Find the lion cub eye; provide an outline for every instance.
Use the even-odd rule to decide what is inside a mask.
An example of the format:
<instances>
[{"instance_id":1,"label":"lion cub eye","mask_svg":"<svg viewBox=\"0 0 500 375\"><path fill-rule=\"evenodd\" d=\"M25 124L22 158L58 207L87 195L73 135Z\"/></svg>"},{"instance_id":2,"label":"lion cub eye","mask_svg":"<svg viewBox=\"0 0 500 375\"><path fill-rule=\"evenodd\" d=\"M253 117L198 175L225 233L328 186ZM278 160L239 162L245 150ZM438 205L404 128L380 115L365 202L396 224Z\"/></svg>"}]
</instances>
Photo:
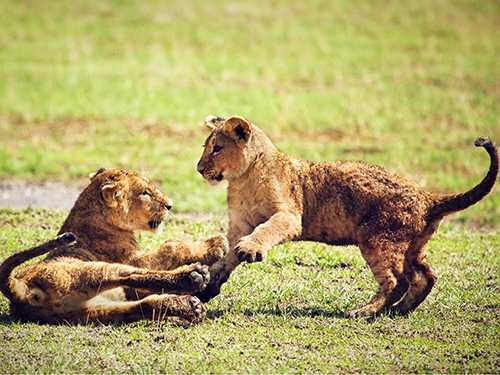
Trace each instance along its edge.
<instances>
[{"instance_id":1,"label":"lion cub eye","mask_svg":"<svg viewBox=\"0 0 500 375\"><path fill-rule=\"evenodd\" d=\"M142 194L142 195L147 197L151 197L151 193L147 190L145 190Z\"/></svg>"},{"instance_id":2,"label":"lion cub eye","mask_svg":"<svg viewBox=\"0 0 500 375\"><path fill-rule=\"evenodd\" d=\"M221 151L224 148L221 146L215 145L213 148L213 153L217 153Z\"/></svg>"}]
</instances>

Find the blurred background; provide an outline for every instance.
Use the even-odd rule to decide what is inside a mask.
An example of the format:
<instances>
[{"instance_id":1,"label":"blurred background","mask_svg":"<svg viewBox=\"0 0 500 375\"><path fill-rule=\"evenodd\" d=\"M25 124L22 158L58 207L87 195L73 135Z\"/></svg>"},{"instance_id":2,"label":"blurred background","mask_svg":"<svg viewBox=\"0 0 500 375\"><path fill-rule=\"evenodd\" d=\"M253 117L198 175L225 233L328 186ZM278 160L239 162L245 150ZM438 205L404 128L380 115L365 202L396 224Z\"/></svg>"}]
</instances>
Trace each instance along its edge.
<instances>
[{"instance_id":1,"label":"blurred background","mask_svg":"<svg viewBox=\"0 0 500 375\"><path fill-rule=\"evenodd\" d=\"M146 175L174 200L174 212L225 212L225 187L209 187L195 171L206 133L200 125L208 114L220 116L242 115L261 127L282 151L299 158L321 161L340 159L365 160L411 178L430 191L447 194L465 191L481 181L490 163L485 151L472 146L476 136L489 136L500 143L500 2L491 0L353 1L347 0L271 1L199 0L165 1L153 0L131 1L2 0L0 4L0 185L4 190L5 202L19 187L55 184L56 189L76 191L87 184L87 175L101 167L123 167ZM497 186L491 195L474 207L453 217L454 222L474 227L499 229L500 217L500 190Z\"/></svg>"}]
</instances>

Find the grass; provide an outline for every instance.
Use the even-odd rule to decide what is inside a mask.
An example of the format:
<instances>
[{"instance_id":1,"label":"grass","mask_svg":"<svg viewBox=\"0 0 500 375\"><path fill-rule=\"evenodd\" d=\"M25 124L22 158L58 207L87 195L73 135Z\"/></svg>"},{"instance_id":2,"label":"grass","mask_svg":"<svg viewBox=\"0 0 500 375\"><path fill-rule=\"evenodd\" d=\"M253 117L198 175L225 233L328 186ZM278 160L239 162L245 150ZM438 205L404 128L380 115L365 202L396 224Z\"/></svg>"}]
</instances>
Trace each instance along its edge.
<instances>
[{"instance_id":1,"label":"grass","mask_svg":"<svg viewBox=\"0 0 500 375\"><path fill-rule=\"evenodd\" d=\"M302 158L317 160L359 159L378 164L416 180L429 190L445 194L465 190L476 184L485 172L488 156L471 145L478 135L500 140L499 108L500 92L499 42L500 6L494 1L425 1L413 4L344 0L333 3L316 0L301 4L285 0L232 2L221 0L208 2L188 1L64 2L50 0L42 2L4 0L0 22L0 178L14 177L85 181L87 174L102 166L123 167L147 174L173 197L177 211L224 212L224 189L209 189L194 170L206 135L199 125L207 115L243 115L262 127L282 150ZM497 225L500 221L500 197L498 187L488 200L461 215L482 225Z\"/></svg>"},{"instance_id":2,"label":"grass","mask_svg":"<svg viewBox=\"0 0 500 375\"><path fill-rule=\"evenodd\" d=\"M371 274L355 247L331 248L321 244L305 243L285 244L274 249L264 263L241 266L223 288L223 294L207 304L208 316L201 324L189 327L178 326L172 319L165 322L141 322L136 324L103 326L21 324L13 321L8 314L7 299L0 297L0 373L323 373L498 373L500 369L500 316L498 251L500 239L496 232L471 232L445 224L429 245L428 258L440 276L437 286L423 304L412 314L406 317L381 317L371 321L343 318L343 312L365 303L374 294L375 286ZM66 216L64 212L28 209L21 211L0 210L0 221L6 236L0 240L1 258L5 257L19 249L51 237ZM144 248L151 249L167 238L199 239L223 231L227 224L224 217L213 216L196 218L175 217L163 236L141 235L140 240Z\"/></svg>"},{"instance_id":3,"label":"grass","mask_svg":"<svg viewBox=\"0 0 500 375\"><path fill-rule=\"evenodd\" d=\"M0 15L0 179L58 180L70 184L85 185L88 173L102 166L127 168L147 175L174 199L174 208L178 215L163 238L140 236L145 248L153 248L166 238L205 238L226 229L224 188L209 188L195 170L206 133L197 125L208 115L243 115L263 128L283 151L300 158L315 160L361 159L412 178L430 191L447 194L468 190L486 173L488 158L484 151L473 148L474 138L486 135L500 143L500 37L500 3L486 0L358 1L310 0L306 4L289 0L232 2L228 0L140 1L29 1L3 0ZM309 243L279 245L264 263L239 267L218 298L208 304L208 318L198 326L183 328L173 322L102 326L42 326L12 322L5 299L0 298L0 373L150 373L154 372L239 373L496 373L500 372L498 275L500 208L500 189L498 185L484 201L447 219L429 246L429 259L441 276L434 291L416 312L407 317L382 317L372 321L343 319L343 311L365 304L376 287L356 248L333 248ZM67 212L31 210L0 210L0 258L54 236Z\"/></svg>"}]
</instances>

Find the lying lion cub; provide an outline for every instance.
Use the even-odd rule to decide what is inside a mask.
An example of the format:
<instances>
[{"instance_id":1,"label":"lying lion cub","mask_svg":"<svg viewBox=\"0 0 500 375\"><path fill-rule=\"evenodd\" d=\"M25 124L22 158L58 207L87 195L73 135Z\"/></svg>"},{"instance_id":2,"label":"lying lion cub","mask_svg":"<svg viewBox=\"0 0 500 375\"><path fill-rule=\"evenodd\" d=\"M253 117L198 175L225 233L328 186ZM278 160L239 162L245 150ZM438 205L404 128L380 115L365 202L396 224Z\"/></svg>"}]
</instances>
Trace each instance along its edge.
<instances>
[{"instance_id":1,"label":"lying lion cub","mask_svg":"<svg viewBox=\"0 0 500 375\"><path fill-rule=\"evenodd\" d=\"M142 319L161 319L168 316L176 316L192 322L200 321L204 316L206 310L197 297L189 295L203 290L209 280L208 269L195 261L209 265L222 258L228 249L227 240L222 236L212 238L204 242L166 241L156 251L142 252L133 231L142 230L157 232L162 228L172 204L171 200L144 177L121 169L101 169L91 177L90 183L79 197L59 232L59 237L47 243L11 256L0 267L0 289L11 302L11 313L16 317L27 321L47 323L72 322L80 323L95 322L130 322ZM42 262L22 268L15 277L10 277L12 270L22 262L49 251L48 256ZM187 264L191 265L179 269L175 268Z\"/></svg>"},{"instance_id":2,"label":"lying lion cub","mask_svg":"<svg viewBox=\"0 0 500 375\"><path fill-rule=\"evenodd\" d=\"M349 312L348 316L367 317L387 311L405 313L413 310L428 296L436 281L437 277L425 260L424 247L436 230L444 216L464 209L478 202L490 192L496 181L499 169L499 154L494 142L484 138L478 138L474 145L484 147L490 156L491 164L486 177L475 187L467 192L451 196L438 196L425 191L416 184L398 175L389 173L380 167L361 162L339 161L328 163L318 163L297 160L278 151L271 141L259 128L242 117L234 116L227 120L209 115L204 123L212 132L207 139L197 169L211 185L223 180L228 180L229 242L230 250L225 258L210 267L211 280L209 286L200 295L201 301L206 301L218 294L221 286L240 262L262 261L273 246L288 241L310 240L335 245L358 245L379 286L377 294L365 307Z\"/></svg>"}]
</instances>

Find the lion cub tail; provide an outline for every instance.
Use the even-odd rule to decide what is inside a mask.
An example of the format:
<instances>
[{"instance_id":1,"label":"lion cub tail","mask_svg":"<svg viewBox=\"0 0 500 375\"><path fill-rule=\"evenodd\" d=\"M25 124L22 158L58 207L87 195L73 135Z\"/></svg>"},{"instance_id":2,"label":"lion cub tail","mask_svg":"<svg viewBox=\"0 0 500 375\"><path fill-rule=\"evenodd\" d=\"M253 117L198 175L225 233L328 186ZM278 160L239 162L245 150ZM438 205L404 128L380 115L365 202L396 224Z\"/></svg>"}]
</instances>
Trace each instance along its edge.
<instances>
[{"instance_id":1,"label":"lion cub tail","mask_svg":"<svg viewBox=\"0 0 500 375\"><path fill-rule=\"evenodd\" d=\"M44 254L53 249L76 241L76 235L70 232L67 232L59 236L42 244L14 254L5 260L0 266L0 291L12 302L15 298L10 286L10 276L14 268L28 260Z\"/></svg>"},{"instance_id":2,"label":"lion cub tail","mask_svg":"<svg viewBox=\"0 0 500 375\"><path fill-rule=\"evenodd\" d=\"M480 183L468 191L460 194L448 196L440 197L436 205L430 212L431 216L436 217L443 217L451 213L463 210L478 202L490 193L497 180L499 172L499 152L495 143L488 138L483 138L481 137L476 139L475 144L476 147L484 147L490 157L490 166L486 175Z\"/></svg>"}]
</instances>

